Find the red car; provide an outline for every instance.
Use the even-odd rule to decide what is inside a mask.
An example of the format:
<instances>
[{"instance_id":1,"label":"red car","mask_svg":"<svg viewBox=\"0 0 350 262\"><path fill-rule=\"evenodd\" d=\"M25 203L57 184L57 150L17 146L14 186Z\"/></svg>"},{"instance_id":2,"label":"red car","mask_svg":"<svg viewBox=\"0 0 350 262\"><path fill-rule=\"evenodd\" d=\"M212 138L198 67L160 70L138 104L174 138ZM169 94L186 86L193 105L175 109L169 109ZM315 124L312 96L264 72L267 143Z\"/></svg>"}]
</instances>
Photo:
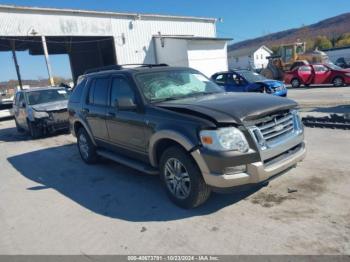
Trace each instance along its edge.
<instances>
[{"instance_id":1,"label":"red car","mask_svg":"<svg viewBox=\"0 0 350 262\"><path fill-rule=\"evenodd\" d=\"M293 88L301 87L299 86L303 85L308 86L312 84L333 84L333 86L338 87L350 84L350 70L341 68L335 65L330 63L331 64L319 64L305 65L297 67L290 71L285 72L284 77L284 82L287 84L291 84Z\"/></svg>"}]
</instances>

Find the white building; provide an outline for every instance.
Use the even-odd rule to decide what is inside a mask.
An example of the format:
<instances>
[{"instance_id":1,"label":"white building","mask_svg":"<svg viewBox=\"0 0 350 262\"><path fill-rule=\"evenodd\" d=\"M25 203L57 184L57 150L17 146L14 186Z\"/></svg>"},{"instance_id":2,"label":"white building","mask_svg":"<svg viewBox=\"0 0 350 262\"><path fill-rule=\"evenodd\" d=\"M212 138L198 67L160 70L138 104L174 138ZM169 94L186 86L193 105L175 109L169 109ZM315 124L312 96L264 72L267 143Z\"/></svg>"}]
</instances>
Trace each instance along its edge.
<instances>
[{"instance_id":1,"label":"white building","mask_svg":"<svg viewBox=\"0 0 350 262\"><path fill-rule=\"evenodd\" d=\"M268 63L268 61L267 57L271 56L274 53L269 48L264 45L263 45L259 47L238 49L230 50L228 52L228 60L229 68L232 69L261 69L266 67Z\"/></svg>"},{"instance_id":2,"label":"white building","mask_svg":"<svg viewBox=\"0 0 350 262\"><path fill-rule=\"evenodd\" d=\"M69 56L72 73L74 80L87 69L114 64L152 63L166 63L179 66L190 66L202 71L209 76L217 71L227 70L227 39L220 39L216 37L216 19L210 18L205 18L148 14L107 12L65 9L26 7L0 5L0 51L11 51L14 44L16 51L28 51L32 55L43 55L45 50L42 43L42 36L45 37L49 54L65 54Z\"/></svg>"},{"instance_id":3,"label":"white building","mask_svg":"<svg viewBox=\"0 0 350 262\"><path fill-rule=\"evenodd\" d=\"M350 47L341 47L337 48L334 48L321 50L327 54L331 62L332 61L334 63L338 60L336 59L342 58L346 59L348 62L350 59Z\"/></svg>"}]
</instances>

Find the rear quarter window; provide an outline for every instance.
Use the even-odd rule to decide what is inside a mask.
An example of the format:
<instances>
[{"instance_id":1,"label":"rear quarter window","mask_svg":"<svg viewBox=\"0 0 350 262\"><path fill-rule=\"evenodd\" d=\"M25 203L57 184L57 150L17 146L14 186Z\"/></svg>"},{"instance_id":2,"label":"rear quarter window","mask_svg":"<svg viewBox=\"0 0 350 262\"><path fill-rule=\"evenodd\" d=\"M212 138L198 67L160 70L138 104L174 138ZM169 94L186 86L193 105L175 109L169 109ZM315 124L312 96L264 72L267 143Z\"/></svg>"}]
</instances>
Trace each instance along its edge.
<instances>
[{"instance_id":1,"label":"rear quarter window","mask_svg":"<svg viewBox=\"0 0 350 262\"><path fill-rule=\"evenodd\" d=\"M79 83L73 90L73 91L70 96L70 102L77 103L79 103L81 100L84 88L87 80L85 79Z\"/></svg>"}]
</instances>

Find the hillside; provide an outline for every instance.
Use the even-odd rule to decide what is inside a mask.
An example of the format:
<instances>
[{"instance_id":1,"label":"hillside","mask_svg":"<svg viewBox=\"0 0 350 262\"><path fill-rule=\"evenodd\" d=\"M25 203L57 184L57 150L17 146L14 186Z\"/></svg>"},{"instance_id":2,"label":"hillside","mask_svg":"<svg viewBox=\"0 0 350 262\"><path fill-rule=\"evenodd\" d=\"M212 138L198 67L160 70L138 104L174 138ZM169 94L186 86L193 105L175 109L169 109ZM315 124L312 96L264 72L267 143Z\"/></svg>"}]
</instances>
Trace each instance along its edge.
<instances>
[{"instance_id":1,"label":"hillside","mask_svg":"<svg viewBox=\"0 0 350 262\"><path fill-rule=\"evenodd\" d=\"M291 29L270 34L265 36L236 43L229 46L229 50L236 49L255 47L264 44L270 47L279 45L283 43L289 43L294 42L298 39L304 40L309 39L315 38L318 36L326 36L331 39L338 37L343 34L350 32L350 13L346 13L341 15L326 19L314 24L307 26L299 28Z\"/></svg>"}]
</instances>

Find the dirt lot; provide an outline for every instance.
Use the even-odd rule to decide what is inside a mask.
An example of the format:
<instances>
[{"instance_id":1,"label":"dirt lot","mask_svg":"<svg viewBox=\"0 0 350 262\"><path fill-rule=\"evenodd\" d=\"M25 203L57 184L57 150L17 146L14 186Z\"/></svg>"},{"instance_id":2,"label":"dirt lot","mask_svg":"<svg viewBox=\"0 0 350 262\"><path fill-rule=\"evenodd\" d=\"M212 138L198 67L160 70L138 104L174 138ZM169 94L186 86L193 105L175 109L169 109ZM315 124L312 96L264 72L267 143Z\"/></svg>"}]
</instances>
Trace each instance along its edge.
<instances>
[{"instance_id":1,"label":"dirt lot","mask_svg":"<svg viewBox=\"0 0 350 262\"><path fill-rule=\"evenodd\" d=\"M225 195L213 194L208 203L196 210L181 210L169 202L160 184L158 177L141 174L128 168L106 161L96 166L88 166L82 163L78 154L74 138L70 135L63 135L32 141L27 136L16 134L13 121L2 121L0 128L0 254L185 254L350 254L350 163L349 159L350 131L322 129L305 129L308 145L308 156L297 168L271 182L269 186L257 191ZM288 188L298 190L293 193L288 193Z\"/></svg>"}]
</instances>

